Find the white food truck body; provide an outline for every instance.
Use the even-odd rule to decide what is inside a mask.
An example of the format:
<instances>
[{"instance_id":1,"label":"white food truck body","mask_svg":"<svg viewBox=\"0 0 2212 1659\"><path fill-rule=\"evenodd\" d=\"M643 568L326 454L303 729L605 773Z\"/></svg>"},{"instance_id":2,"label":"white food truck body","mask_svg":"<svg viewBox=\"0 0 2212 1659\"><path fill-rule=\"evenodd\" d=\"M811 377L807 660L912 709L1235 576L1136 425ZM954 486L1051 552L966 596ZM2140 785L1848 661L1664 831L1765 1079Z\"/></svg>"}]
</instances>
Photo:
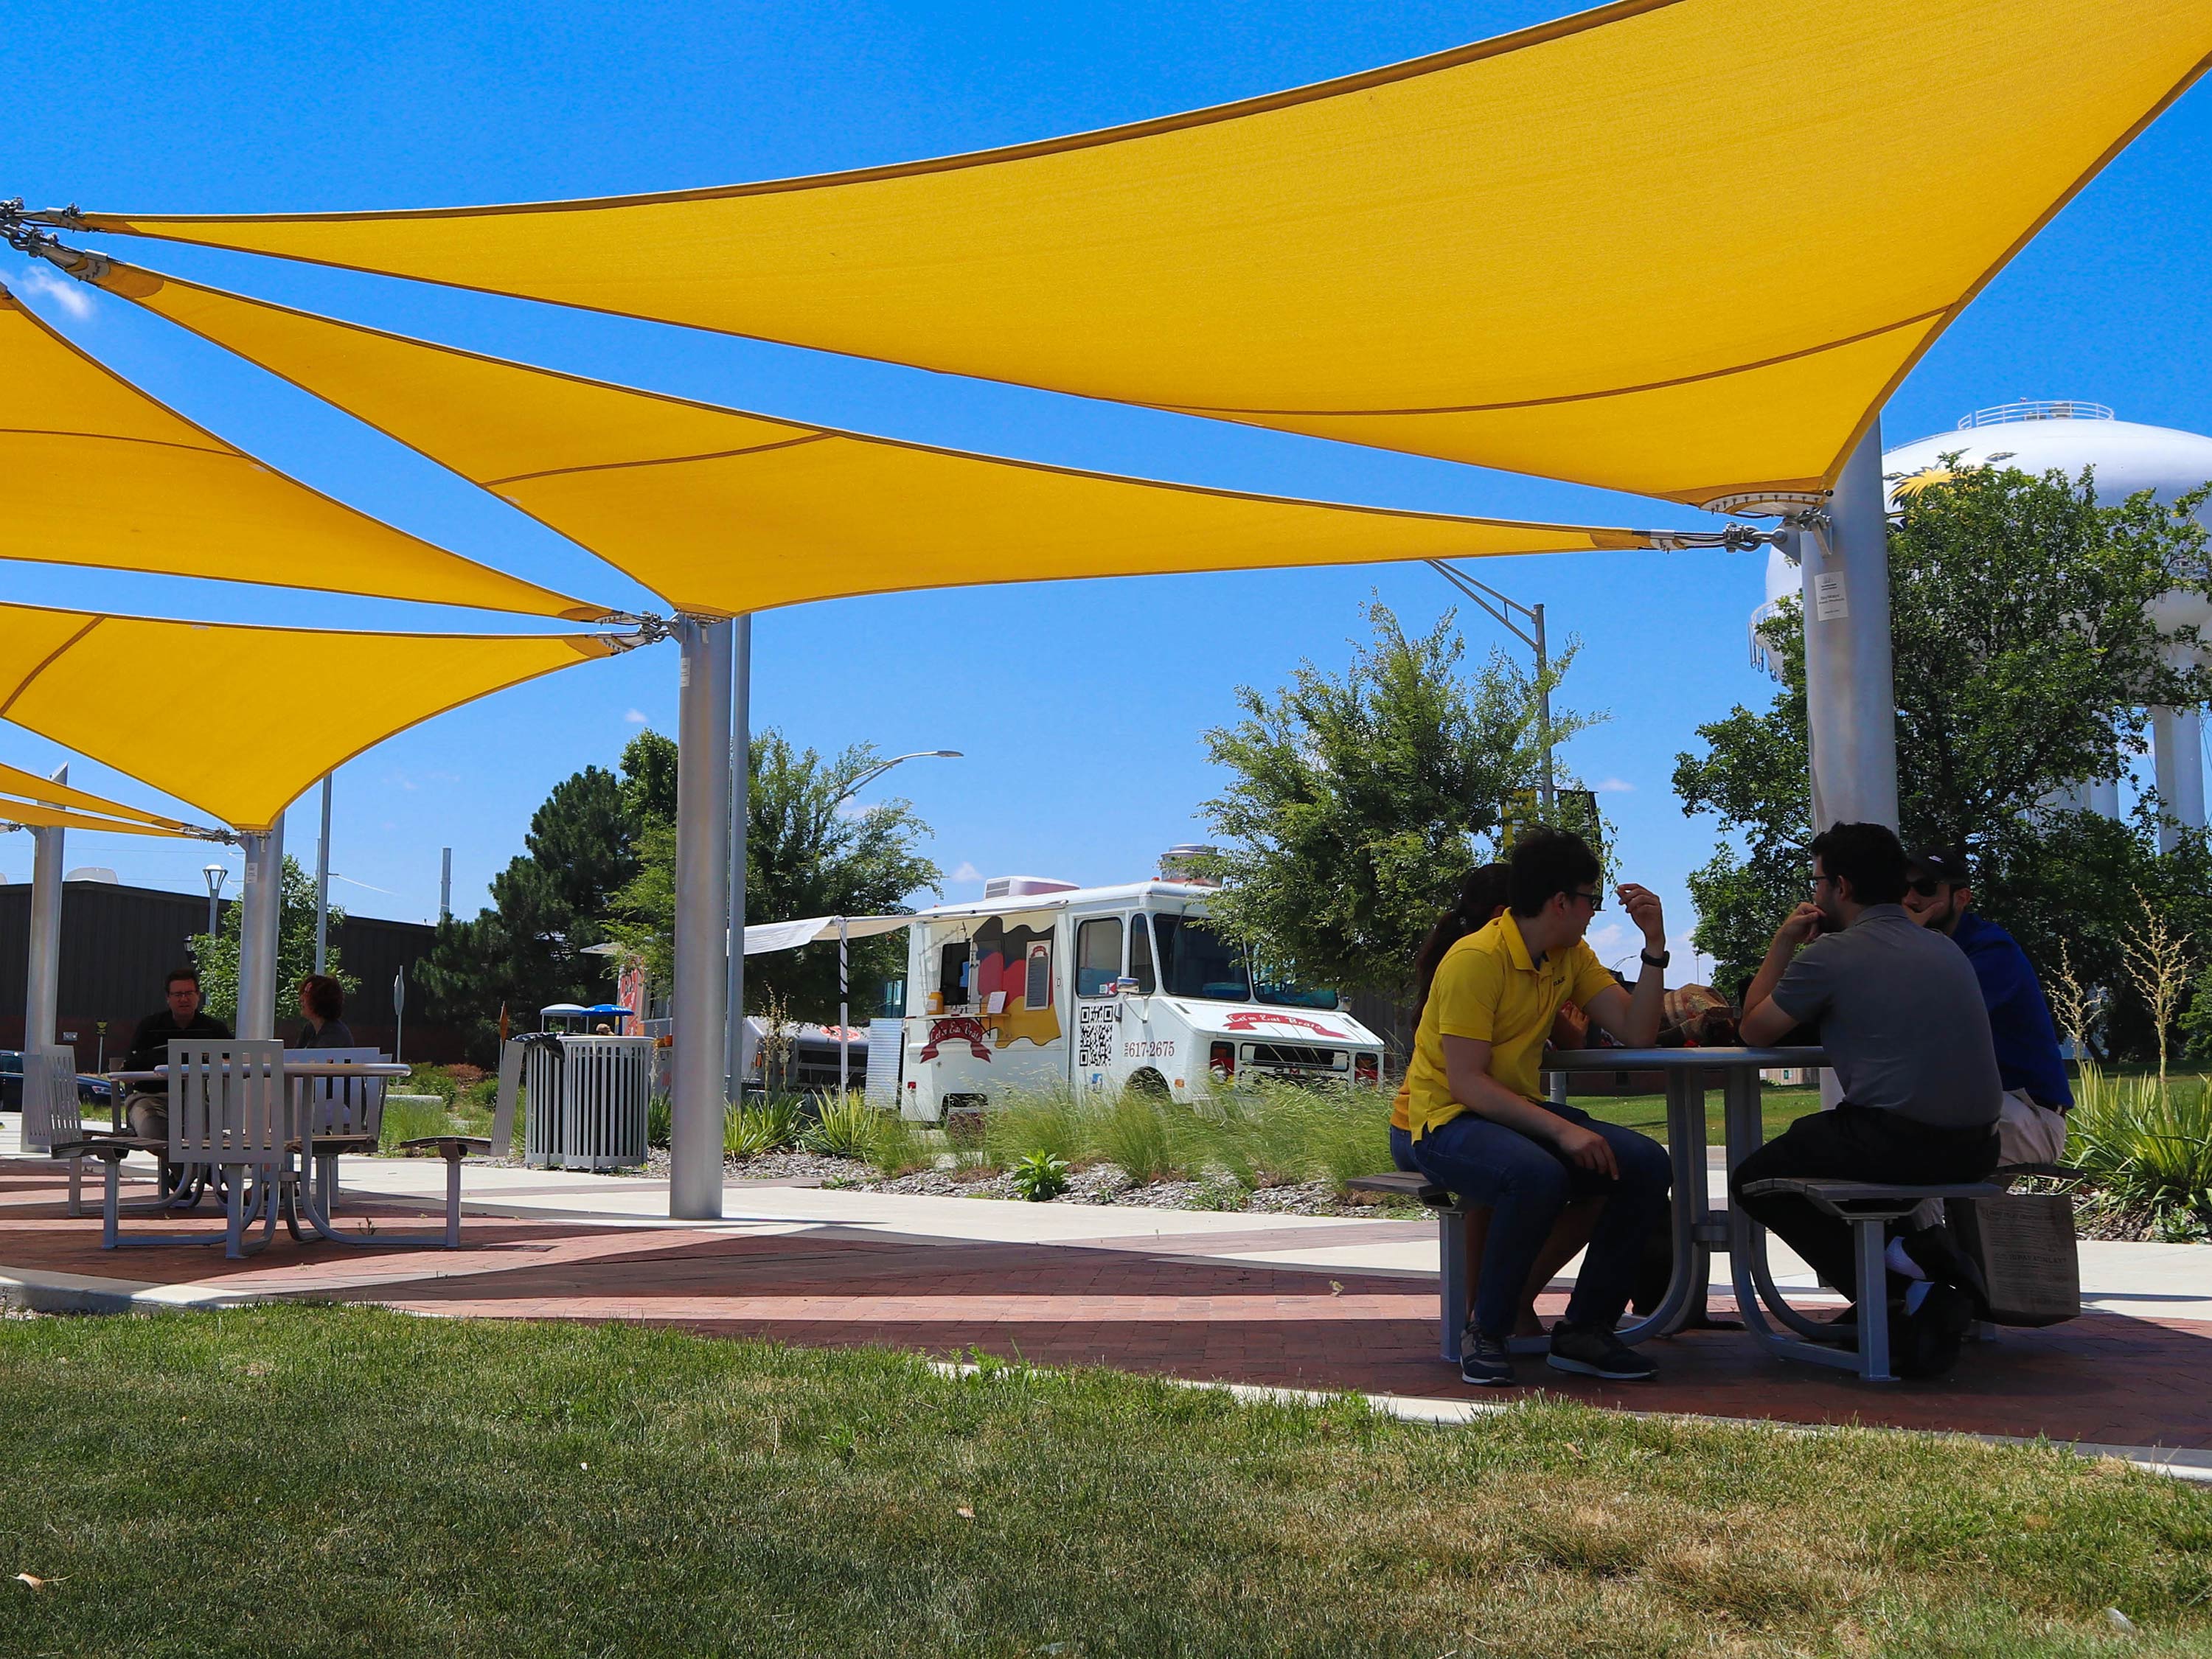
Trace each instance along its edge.
<instances>
[{"instance_id":1,"label":"white food truck body","mask_svg":"<svg viewBox=\"0 0 2212 1659\"><path fill-rule=\"evenodd\" d=\"M981 903L943 905L918 914L908 930L907 991L897 1089L902 1116L939 1122L949 1109L985 1106L1012 1091L1064 1088L1110 1091L1134 1086L1183 1102L1200 1099L1231 1076L1379 1085L1382 1042L1329 996L1253 983L1242 951L1224 945L1203 922L1211 886L1164 880L1086 889L1024 877L994 880Z\"/></svg>"}]
</instances>

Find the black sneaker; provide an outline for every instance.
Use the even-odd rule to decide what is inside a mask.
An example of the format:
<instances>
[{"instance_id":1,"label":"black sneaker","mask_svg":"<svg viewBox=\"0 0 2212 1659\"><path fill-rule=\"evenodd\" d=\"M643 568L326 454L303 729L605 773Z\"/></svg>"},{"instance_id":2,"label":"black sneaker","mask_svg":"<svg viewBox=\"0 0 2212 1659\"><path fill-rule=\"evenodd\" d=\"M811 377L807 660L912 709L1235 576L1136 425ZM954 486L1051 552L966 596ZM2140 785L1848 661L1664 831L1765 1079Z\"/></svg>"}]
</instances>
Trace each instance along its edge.
<instances>
[{"instance_id":1,"label":"black sneaker","mask_svg":"<svg viewBox=\"0 0 2212 1659\"><path fill-rule=\"evenodd\" d=\"M1461 1373L1463 1382L1479 1386L1503 1386L1514 1384L1516 1379L1507 1340L1486 1335L1470 1325L1463 1334Z\"/></svg>"},{"instance_id":2,"label":"black sneaker","mask_svg":"<svg viewBox=\"0 0 2212 1659\"><path fill-rule=\"evenodd\" d=\"M1654 1378L1656 1366L1620 1341L1610 1330L1571 1327L1564 1323L1554 1326L1547 1363L1555 1370L1608 1380L1644 1381Z\"/></svg>"}]
</instances>

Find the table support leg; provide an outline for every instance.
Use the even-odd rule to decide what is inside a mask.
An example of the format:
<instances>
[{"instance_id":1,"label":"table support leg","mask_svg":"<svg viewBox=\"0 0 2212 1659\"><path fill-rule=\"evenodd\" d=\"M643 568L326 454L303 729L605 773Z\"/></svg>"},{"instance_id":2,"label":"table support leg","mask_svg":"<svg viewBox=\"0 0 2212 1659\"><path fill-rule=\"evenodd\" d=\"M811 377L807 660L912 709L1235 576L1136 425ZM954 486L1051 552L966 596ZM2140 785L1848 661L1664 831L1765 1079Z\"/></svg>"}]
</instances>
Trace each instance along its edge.
<instances>
[{"instance_id":1,"label":"table support leg","mask_svg":"<svg viewBox=\"0 0 2212 1659\"><path fill-rule=\"evenodd\" d=\"M1667 1292L1653 1313L1620 1329L1620 1339L1629 1345L1673 1334L1692 1322L1704 1322L1710 1252L1698 1235L1706 1212L1704 1085L1687 1071L1672 1071L1666 1075L1672 1190L1673 1268Z\"/></svg>"},{"instance_id":2,"label":"table support leg","mask_svg":"<svg viewBox=\"0 0 2212 1659\"><path fill-rule=\"evenodd\" d=\"M1439 1326L1441 1358L1455 1366L1460 1362L1468 1304L1466 1247L1466 1214L1455 1209L1438 1212L1439 1244Z\"/></svg>"}]
</instances>

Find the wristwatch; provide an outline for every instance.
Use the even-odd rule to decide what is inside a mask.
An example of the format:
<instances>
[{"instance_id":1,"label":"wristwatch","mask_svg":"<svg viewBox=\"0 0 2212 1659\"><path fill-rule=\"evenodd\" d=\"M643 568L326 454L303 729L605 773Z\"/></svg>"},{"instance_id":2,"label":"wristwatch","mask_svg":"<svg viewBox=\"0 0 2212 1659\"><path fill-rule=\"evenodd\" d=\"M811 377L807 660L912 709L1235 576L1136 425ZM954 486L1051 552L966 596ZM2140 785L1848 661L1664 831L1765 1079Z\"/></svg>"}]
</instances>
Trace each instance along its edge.
<instances>
[{"instance_id":1,"label":"wristwatch","mask_svg":"<svg viewBox=\"0 0 2212 1659\"><path fill-rule=\"evenodd\" d=\"M1671 952L1663 951L1656 955L1644 950L1640 954L1640 959L1644 964L1663 969L1668 965L1671 960Z\"/></svg>"}]
</instances>

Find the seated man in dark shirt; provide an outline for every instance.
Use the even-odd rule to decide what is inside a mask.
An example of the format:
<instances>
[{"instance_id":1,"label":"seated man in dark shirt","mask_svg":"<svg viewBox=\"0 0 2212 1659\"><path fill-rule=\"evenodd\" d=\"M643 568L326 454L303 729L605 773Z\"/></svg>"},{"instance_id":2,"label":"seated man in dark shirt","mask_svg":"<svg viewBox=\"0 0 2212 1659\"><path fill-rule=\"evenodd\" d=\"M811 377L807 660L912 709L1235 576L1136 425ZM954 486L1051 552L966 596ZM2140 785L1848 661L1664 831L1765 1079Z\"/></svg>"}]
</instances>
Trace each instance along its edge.
<instances>
[{"instance_id":1,"label":"seated man in dark shirt","mask_svg":"<svg viewBox=\"0 0 2212 1659\"><path fill-rule=\"evenodd\" d=\"M2063 1163L2073 1097L2050 1007L2033 966L2009 932L1970 908L1973 896L1965 857L1956 848L1930 848L1914 855L1903 908L1921 926L1948 935L1972 964L1988 1011L2000 1080L2004 1091L1998 1125L2001 1164Z\"/></svg>"},{"instance_id":2,"label":"seated man in dark shirt","mask_svg":"<svg viewBox=\"0 0 2212 1659\"><path fill-rule=\"evenodd\" d=\"M1783 924L1746 996L1741 1039L1754 1047L1773 1043L1800 1024L1815 1024L1844 1096L1838 1107L1798 1118L1784 1134L1742 1159L1731 1176L1731 1194L1740 1208L1787 1243L1829 1284L1853 1297L1887 1295L1888 1285L1859 1286L1850 1227L1797 1195L1744 1196L1742 1188L1771 1177L1820 1177L1917 1185L1978 1182L1996 1165L2002 1091L1988 1013L1972 965L1946 939L1919 927L1900 905L1908 887L1907 859L1893 832L1877 823L1839 823L1814 837L1813 896ZM1950 1351L1965 1325L1966 1300L1947 1285L1937 1312ZM1893 1239L1890 1268L1909 1280L1930 1268L1920 1249L1900 1254ZM1916 1285L1907 1295L1907 1312L1917 1313L1928 1291Z\"/></svg>"},{"instance_id":3,"label":"seated man in dark shirt","mask_svg":"<svg viewBox=\"0 0 2212 1659\"><path fill-rule=\"evenodd\" d=\"M167 1008L140 1021L124 1063L126 1071L147 1070L167 1063L169 1042L185 1036L228 1041L233 1035L227 1025L201 1012L202 997L197 969L184 966L171 972L166 981ZM161 1085L143 1085L137 1086L125 1103L126 1119L134 1135L144 1139L166 1143L168 1137L167 1092Z\"/></svg>"}]
</instances>

